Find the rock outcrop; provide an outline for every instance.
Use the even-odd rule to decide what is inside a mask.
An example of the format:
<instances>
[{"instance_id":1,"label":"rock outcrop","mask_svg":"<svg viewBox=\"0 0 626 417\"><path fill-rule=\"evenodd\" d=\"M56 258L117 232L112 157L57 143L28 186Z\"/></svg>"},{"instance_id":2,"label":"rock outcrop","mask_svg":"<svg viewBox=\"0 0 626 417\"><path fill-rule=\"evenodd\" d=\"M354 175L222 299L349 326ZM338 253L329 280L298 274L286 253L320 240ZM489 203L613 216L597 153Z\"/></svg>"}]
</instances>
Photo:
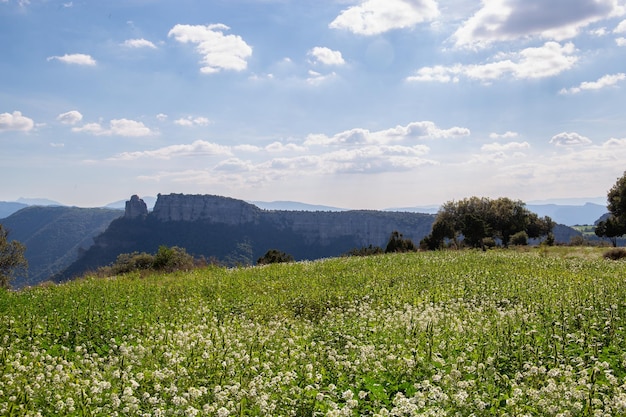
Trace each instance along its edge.
<instances>
[{"instance_id":1,"label":"rock outcrop","mask_svg":"<svg viewBox=\"0 0 626 417\"><path fill-rule=\"evenodd\" d=\"M228 224L229 225L240 225L257 221L262 211L257 207L241 200L213 195L193 195L175 194L163 195L159 194L152 213L155 218L161 221L190 221L205 220L211 222Z\"/></svg>"},{"instance_id":2,"label":"rock outcrop","mask_svg":"<svg viewBox=\"0 0 626 417\"><path fill-rule=\"evenodd\" d=\"M148 212L147 206L145 202L136 195L133 195L130 200L126 202L125 207L125 218L135 218L147 216Z\"/></svg>"}]
</instances>

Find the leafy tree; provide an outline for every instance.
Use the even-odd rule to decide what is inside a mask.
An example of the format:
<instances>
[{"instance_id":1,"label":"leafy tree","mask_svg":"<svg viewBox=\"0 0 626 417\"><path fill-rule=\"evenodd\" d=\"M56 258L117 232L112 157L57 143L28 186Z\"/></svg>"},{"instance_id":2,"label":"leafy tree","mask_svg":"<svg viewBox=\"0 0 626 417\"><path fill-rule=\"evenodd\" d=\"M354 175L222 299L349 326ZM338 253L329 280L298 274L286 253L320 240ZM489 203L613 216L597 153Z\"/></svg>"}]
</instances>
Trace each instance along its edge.
<instances>
[{"instance_id":1,"label":"leafy tree","mask_svg":"<svg viewBox=\"0 0 626 417\"><path fill-rule=\"evenodd\" d=\"M620 224L617 218L610 216L607 220L601 221L598 223L595 229L595 234L599 237L604 237L608 238L611 242L613 247L617 247L617 238L625 234L624 225Z\"/></svg>"},{"instance_id":2,"label":"leafy tree","mask_svg":"<svg viewBox=\"0 0 626 417\"><path fill-rule=\"evenodd\" d=\"M511 244L515 245L522 246L528 245L528 239L529 237L526 231L520 231L511 236Z\"/></svg>"},{"instance_id":3,"label":"leafy tree","mask_svg":"<svg viewBox=\"0 0 626 417\"><path fill-rule=\"evenodd\" d=\"M293 262L294 260L293 256L290 255L276 249L269 249L265 254L265 255L257 260L257 265L262 265L276 263L280 263Z\"/></svg>"},{"instance_id":4,"label":"leafy tree","mask_svg":"<svg viewBox=\"0 0 626 417\"><path fill-rule=\"evenodd\" d=\"M397 231L393 231L391 235L388 243L385 250L385 253L400 252L407 252L416 251L417 248L410 238L404 238L402 234Z\"/></svg>"},{"instance_id":5,"label":"leafy tree","mask_svg":"<svg viewBox=\"0 0 626 417\"><path fill-rule=\"evenodd\" d=\"M24 255L25 251L25 247L22 243L15 241L8 242L8 231L0 223L0 288L10 288L11 282L16 275L27 272L28 263Z\"/></svg>"},{"instance_id":6,"label":"leafy tree","mask_svg":"<svg viewBox=\"0 0 626 417\"><path fill-rule=\"evenodd\" d=\"M607 220L599 222L595 231L596 235L600 237L608 237L611 241L614 247L617 246L617 238L626 234L626 171L623 176L618 179L614 185L609 191L607 195L607 207L611 215Z\"/></svg>"},{"instance_id":7,"label":"leafy tree","mask_svg":"<svg viewBox=\"0 0 626 417\"><path fill-rule=\"evenodd\" d=\"M499 239L506 248L509 244L512 236L522 231L532 238L549 235L554 227L554 223L549 217L539 218L536 214L529 211L523 202L504 198L493 200L487 198L471 197L455 202L446 202L439 211L433 225L431 234L422 241L421 245L430 249L436 249L442 247L445 239L451 239L456 243L459 238L463 238L463 243L469 246L485 248L485 241Z\"/></svg>"}]
</instances>

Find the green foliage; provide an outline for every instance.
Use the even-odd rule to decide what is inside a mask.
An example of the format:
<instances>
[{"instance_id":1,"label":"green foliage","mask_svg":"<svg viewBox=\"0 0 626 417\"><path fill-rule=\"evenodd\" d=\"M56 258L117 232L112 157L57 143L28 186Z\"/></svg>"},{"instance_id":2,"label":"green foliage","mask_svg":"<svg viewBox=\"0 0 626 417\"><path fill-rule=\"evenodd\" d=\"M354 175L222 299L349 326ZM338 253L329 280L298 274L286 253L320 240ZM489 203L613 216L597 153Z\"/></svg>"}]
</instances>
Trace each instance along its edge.
<instances>
[{"instance_id":1,"label":"green foliage","mask_svg":"<svg viewBox=\"0 0 626 417\"><path fill-rule=\"evenodd\" d=\"M117 275L137 271L154 269L155 256L144 252L141 253L137 252L126 254L120 254L112 266L110 271L113 275Z\"/></svg>"},{"instance_id":2,"label":"green foliage","mask_svg":"<svg viewBox=\"0 0 626 417\"><path fill-rule=\"evenodd\" d=\"M185 273L144 275L132 274L110 280L90 279L16 292L0 291L0 416L198 415L347 415L570 416L625 415L626 286L623 262L605 262L596 248L544 247L541 257L534 248L515 251L448 251L355 257L237 269L210 267Z\"/></svg>"},{"instance_id":3,"label":"green foliage","mask_svg":"<svg viewBox=\"0 0 626 417\"><path fill-rule=\"evenodd\" d=\"M280 263L293 262L294 260L293 256L290 255L276 249L269 249L265 254L265 255L257 260L257 265L262 265L276 263Z\"/></svg>"},{"instance_id":4,"label":"green foliage","mask_svg":"<svg viewBox=\"0 0 626 417\"><path fill-rule=\"evenodd\" d=\"M619 178L607 194L608 208L610 215L608 219L598 223L595 232L598 237L606 237L610 239L615 248L617 245L617 238L626 234L626 171L623 176Z\"/></svg>"},{"instance_id":5,"label":"green foliage","mask_svg":"<svg viewBox=\"0 0 626 417\"><path fill-rule=\"evenodd\" d=\"M405 252L409 252L416 251L417 248L411 239L405 238L401 233L397 231L393 231L387 244L385 249L385 253Z\"/></svg>"},{"instance_id":6,"label":"green foliage","mask_svg":"<svg viewBox=\"0 0 626 417\"><path fill-rule=\"evenodd\" d=\"M512 245L523 246L528 245L528 238L529 238L528 234L524 231L521 231L516 233L511 236L511 243Z\"/></svg>"},{"instance_id":7,"label":"green foliage","mask_svg":"<svg viewBox=\"0 0 626 417\"><path fill-rule=\"evenodd\" d=\"M378 246L374 246L370 244L366 247L356 248L351 249L350 251L345 254L345 256L370 256L377 255L385 253L385 252L382 248Z\"/></svg>"},{"instance_id":8,"label":"green foliage","mask_svg":"<svg viewBox=\"0 0 626 417\"><path fill-rule=\"evenodd\" d=\"M194 258L186 252L186 250L177 246L169 247L161 245L154 257L153 268L157 270L169 272L189 270L194 268Z\"/></svg>"},{"instance_id":9,"label":"green foliage","mask_svg":"<svg viewBox=\"0 0 626 417\"><path fill-rule=\"evenodd\" d=\"M493 200L486 198L471 197L456 202L452 201L444 204L437 214L431 233L420 243L424 248L435 249L442 247L446 238L456 243L460 237L465 245L472 247L480 247L485 248L484 238L499 239L506 248L509 244L512 236L520 232L525 232L529 238L536 238L549 235L556 224L548 217L540 218L535 214L526 209L524 202L503 198Z\"/></svg>"},{"instance_id":10,"label":"green foliage","mask_svg":"<svg viewBox=\"0 0 626 417\"><path fill-rule=\"evenodd\" d=\"M0 223L0 288L10 288L11 282L15 276L21 273L25 273L28 267L28 263L24 255L26 249L24 245L17 241L8 241L8 230Z\"/></svg>"}]
</instances>

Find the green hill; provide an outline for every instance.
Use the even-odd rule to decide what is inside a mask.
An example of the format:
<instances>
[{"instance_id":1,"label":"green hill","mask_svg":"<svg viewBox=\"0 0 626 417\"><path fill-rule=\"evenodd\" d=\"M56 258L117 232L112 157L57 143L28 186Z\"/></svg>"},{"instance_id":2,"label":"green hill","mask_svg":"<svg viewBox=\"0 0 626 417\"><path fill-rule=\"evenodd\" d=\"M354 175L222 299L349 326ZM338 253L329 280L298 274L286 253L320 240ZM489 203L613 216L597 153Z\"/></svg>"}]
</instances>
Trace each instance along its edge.
<instances>
[{"instance_id":1,"label":"green hill","mask_svg":"<svg viewBox=\"0 0 626 417\"><path fill-rule=\"evenodd\" d=\"M279 415L624 415L626 392L626 263L604 260L597 249L544 248L525 251L453 251L386 255L230 269L215 267L166 275L134 275L99 279L91 278L18 292L0 291L0 415L184 415L188 416Z\"/></svg>"},{"instance_id":2,"label":"green hill","mask_svg":"<svg viewBox=\"0 0 626 417\"><path fill-rule=\"evenodd\" d=\"M28 276L19 278L11 284L17 289L27 285L34 285L49 279L53 275L63 270L78 258L81 252L92 246L94 237L103 232L114 219L124 215L120 210L93 208L28 206L0 221L9 232L9 239L19 241L26 246L25 255L29 263Z\"/></svg>"}]
</instances>

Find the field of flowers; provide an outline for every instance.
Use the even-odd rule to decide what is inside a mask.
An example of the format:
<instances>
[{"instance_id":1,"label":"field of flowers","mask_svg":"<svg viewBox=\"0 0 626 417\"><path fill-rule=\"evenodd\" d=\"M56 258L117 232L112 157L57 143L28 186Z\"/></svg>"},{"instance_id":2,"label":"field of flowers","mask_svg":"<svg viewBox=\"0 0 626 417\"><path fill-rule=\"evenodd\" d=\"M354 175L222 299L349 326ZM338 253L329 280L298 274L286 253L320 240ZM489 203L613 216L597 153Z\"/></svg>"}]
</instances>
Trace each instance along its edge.
<instances>
[{"instance_id":1,"label":"field of flowers","mask_svg":"<svg viewBox=\"0 0 626 417\"><path fill-rule=\"evenodd\" d=\"M0 291L0 416L359 416L626 416L626 262L602 260L600 256L570 257L532 250L524 253L511 251L414 253L338 259L237 269L211 267L186 273L93 279L17 292Z\"/></svg>"}]
</instances>

